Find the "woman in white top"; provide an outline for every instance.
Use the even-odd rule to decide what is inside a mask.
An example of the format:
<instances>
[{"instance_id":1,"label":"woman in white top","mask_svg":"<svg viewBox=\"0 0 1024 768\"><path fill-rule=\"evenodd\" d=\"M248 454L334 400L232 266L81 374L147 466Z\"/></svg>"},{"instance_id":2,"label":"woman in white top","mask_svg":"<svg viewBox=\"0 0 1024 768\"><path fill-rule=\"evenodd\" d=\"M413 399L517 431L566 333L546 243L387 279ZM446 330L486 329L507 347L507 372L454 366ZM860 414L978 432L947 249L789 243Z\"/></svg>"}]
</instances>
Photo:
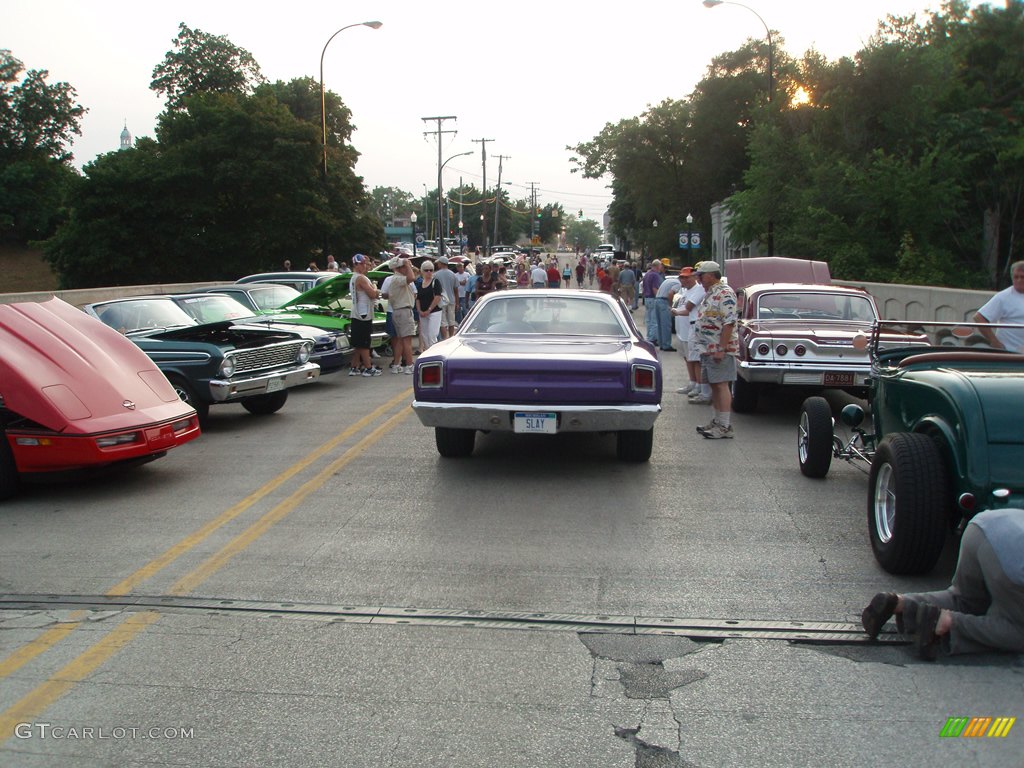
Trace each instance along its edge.
<instances>
[{"instance_id":1,"label":"woman in white top","mask_svg":"<svg viewBox=\"0 0 1024 768\"><path fill-rule=\"evenodd\" d=\"M434 264L430 261L424 261L420 268L422 281L417 291L417 306L419 313L419 349L421 353L431 346L437 340L440 330L441 317L440 304L443 294L441 284L434 280Z\"/></svg>"}]
</instances>

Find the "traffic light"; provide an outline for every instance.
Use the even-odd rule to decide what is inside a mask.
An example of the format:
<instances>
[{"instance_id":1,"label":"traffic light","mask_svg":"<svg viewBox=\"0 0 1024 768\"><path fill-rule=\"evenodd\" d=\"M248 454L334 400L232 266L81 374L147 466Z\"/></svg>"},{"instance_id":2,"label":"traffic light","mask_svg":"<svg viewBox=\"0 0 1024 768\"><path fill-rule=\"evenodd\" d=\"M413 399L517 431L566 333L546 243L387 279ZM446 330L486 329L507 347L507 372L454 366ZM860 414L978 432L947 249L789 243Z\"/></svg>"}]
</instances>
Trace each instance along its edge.
<instances>
[{"instance_id":1,"label":"traffic light","mask_svg":"<svg viewBox=\"0 0 1024 768\"><path fill-rule=\"evenodd\" d=\"M537 209L536 207L536 218L541 220L542 216L542 209L538 207Z\"/></svg>"},{"instance_id":2,"label":"traffic light","mask_svg":"<svg viewBox=\"0 0 1024 768\"><path fill-rule=\"evenodd\" d=\"M582 220L584 214L582 209L579 209L578 214L578 219Z\"/></svg>"}]
</instances>

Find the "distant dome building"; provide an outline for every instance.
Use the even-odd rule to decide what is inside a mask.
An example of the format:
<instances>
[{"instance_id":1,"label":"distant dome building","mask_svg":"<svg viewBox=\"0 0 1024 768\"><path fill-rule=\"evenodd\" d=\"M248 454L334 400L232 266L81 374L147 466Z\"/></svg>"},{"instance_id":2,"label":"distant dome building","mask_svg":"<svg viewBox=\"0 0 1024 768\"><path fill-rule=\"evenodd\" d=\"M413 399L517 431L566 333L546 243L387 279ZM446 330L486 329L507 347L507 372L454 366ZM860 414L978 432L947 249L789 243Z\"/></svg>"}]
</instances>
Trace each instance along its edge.
<instances>
[{"instance_id":1,"label":"distant dome building","mask_svg":"<svg viewBox=\"0 0 1024 768\"><path fill-rule=\"evenodd\" d=\"M120 150L128 149L132 147L132 134L128 131L126 123L120 135Z\"/></svg>"}]
</instances>

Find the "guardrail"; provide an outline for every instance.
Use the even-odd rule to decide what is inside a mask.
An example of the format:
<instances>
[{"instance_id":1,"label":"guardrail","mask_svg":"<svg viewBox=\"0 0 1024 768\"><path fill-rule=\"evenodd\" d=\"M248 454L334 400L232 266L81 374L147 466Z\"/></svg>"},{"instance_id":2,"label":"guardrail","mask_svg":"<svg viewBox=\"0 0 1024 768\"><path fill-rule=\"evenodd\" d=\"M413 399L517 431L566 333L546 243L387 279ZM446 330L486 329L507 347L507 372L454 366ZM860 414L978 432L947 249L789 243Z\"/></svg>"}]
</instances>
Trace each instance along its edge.
<instances>
[{"instance_id":1,"label":"guardrail","mask_svg":"<svg viewBox=\"0 0 1024 768\"><path fill-rule=\"evenodd\" d=\"M885 319L904 319L949 322L971 322L976 311L994 294L990 291L977 291L935 287L834 280L836 284L865 289L875 297L881 316ZM75 306L121 297L149 294L182 293L198 287L221 285L224 281L211 282L140 285L57 291L0 294L0 303L43 301L56 296Z\"/></svg>"}]
</instances>

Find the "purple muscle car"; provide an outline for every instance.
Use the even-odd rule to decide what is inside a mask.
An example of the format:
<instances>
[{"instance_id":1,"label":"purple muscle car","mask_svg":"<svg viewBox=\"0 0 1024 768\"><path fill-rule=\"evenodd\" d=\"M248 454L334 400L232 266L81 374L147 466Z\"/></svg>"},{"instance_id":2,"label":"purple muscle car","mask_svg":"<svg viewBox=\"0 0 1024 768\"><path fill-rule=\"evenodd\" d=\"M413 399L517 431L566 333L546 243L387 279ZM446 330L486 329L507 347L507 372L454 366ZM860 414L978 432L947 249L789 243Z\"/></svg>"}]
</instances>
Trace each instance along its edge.
<instances>
[{"instance_id":1,"label":"purple muscle car","mask_svg":"<svg viewBox=\"0 0 1024 768\"><path fill-rule=\"evenodd\" d=\"M614 432L617 436L617 455L621 460L639 462L649 460L653 444L653 425L661 409L662 372L655 348L641 336L621 301L594 291L532 289L496 292L479 300L453 337L430 347L416 362L414 411L425 426L434 427L437 449L442 457L458 457L471 455L477 430L541 434L572 432Z\"/></svg>"}]
</instances>

